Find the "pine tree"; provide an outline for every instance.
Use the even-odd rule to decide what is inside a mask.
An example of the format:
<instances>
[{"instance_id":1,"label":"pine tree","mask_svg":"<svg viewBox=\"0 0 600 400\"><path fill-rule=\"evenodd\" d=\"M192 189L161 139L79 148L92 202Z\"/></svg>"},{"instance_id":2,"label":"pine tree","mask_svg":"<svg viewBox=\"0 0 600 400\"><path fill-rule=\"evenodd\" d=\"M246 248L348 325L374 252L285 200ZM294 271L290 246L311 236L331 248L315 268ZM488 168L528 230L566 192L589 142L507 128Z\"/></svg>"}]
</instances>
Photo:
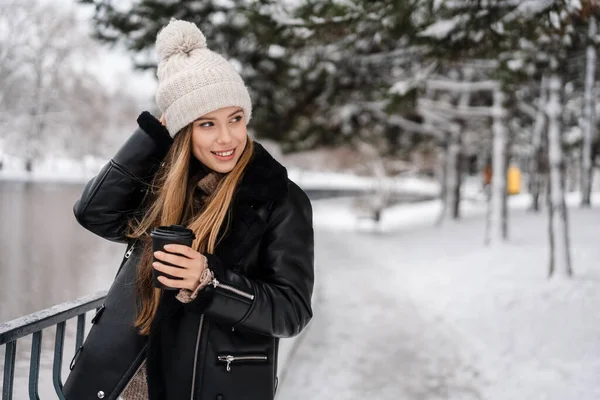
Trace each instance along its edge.
<instances>
[{"instance_id":1,"label":"pine tree","mask_svg":"<svg viewBox=\"0 0 600 400\"><path fill-rule=\"evenodd\" d=\"M151 56L156 32L173 17L194 21L204 31L210 47L239 64L241 73L251 92L255 110L251 127L258 137L274 139L282 143L284 151L312 148L319 145L333 145L352 142L356 139L369 142L386 154L393 154L414 143L412 134L405 137L389 114L413 118L414 91L399 97L389 90L395 82L417 70L421 50L413 45L414 37L428 14L426 9L432 1L411 0L374 2L370 1L342 2L330 0L314 0L287 7L275 0L259 0L242 2L142 0L129 6L117 6L103 0L79 0L83 3L96 5L94 19L97 38L110 43L120 42L133 52L139 68L155 68L155 61Z\"/></svg>"},{"instance_id":2,"label":"pine tree","mask_svg":"<svg viewBox=\"0 0 600 400\"><path fill-rule=\"evenodd\" d=\"M251 91L254 108L252 125L258 136L282 140L290 125L305 112L301 104L308 103L318 87L311 87L310 83L297 76L288 59L289 31L276 21L273 9L277 8L276 1L266 0L250 2L206 1L190 1L144 0L125 6L102 0L80 0L80 4L94 4L95 12L93 19L96 38L108 43L121 43L133 54L136 67L142 69L156 69L156 60L152 52L157 32L173 18L184 19L196 23L206 36L210 48L224 55L238 68Z\"/></svg>"}]
</instances>

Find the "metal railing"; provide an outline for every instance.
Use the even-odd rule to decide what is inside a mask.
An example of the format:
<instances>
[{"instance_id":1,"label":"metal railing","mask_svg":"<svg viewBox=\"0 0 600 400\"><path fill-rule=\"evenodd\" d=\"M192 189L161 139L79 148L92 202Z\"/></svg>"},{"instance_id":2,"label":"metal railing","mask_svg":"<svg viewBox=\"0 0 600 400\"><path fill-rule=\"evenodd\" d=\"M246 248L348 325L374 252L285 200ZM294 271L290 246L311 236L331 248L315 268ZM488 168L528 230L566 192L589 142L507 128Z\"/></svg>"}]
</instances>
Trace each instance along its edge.
<instances>
[{"instance_id":1,"label":"metal railing","mask_svg":"<svg viewBox=\"0 0 600 400\"><path fill-rule=\"evenodd\" d=\"M4 323L0 323L0 346L6 344L2 393L2 400L12 400L17 344L18 340L29 335L33 335L32 339L28 389L30 399L39 399L39 380L42 337L43 330L56 325L52 380L55 391L59 399L64 400L63 385L61 374L63 359L66 323L69 319L77 317L77 327L75 349L75 355L82 345L84 340L86 313L94 309L99 310L106 296L107 291L102 291L90 296L86 296L74 301L63 303L41 311Z\"/></svg>"}]
</instances>

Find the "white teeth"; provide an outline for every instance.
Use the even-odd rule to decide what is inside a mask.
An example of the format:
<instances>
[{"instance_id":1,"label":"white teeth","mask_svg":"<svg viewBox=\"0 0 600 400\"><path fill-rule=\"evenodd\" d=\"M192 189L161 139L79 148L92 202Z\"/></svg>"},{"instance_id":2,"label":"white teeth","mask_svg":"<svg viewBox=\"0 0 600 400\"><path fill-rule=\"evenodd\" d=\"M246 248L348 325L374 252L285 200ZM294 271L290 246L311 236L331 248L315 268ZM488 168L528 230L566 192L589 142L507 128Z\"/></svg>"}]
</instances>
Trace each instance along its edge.
<instances>
[{"instance_id":1,"label":"white teeth","mask_svg":"<svg viewBox=\"0 0 600 400\"><path fill-rule=\"evenodd\" d=\"M224 157L225 157L229 156L233 154L234 150L231 150L227 152L215 152L213 153L219 156Z\"/></svg>"}]
</instances>

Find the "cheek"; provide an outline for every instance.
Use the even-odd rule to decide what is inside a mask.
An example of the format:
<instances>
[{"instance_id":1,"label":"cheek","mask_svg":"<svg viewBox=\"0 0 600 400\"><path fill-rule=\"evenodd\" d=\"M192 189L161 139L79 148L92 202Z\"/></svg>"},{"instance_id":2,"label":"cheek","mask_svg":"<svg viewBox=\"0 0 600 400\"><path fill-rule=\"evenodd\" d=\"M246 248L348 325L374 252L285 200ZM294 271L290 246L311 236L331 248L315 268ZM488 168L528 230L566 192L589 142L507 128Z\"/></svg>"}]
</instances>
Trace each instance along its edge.
<instances>
[{"instance_id":1,"label":"cheek","mask_svg":"<svg viewBox=\"0 0 600 400\"><path fill-rule=\"evenodd\" d=\"M200 154L198 153L202 152L209 151L210 145L211 143L209 138L201 132L194 130L192 137L192 147L193 153L197 158Z\"/></svg>"},{"instance_id":2,"label":"cheek","mask_svg":"<svg viewBox=\"0 0 600 400\"><path fill-rule=\"evenodd\" d=\"M240 127L233 130L232 134L239 143L245 145L245 143L247 139L247 130L245 124L240 124Z\"/></svg>"}]
</instances>

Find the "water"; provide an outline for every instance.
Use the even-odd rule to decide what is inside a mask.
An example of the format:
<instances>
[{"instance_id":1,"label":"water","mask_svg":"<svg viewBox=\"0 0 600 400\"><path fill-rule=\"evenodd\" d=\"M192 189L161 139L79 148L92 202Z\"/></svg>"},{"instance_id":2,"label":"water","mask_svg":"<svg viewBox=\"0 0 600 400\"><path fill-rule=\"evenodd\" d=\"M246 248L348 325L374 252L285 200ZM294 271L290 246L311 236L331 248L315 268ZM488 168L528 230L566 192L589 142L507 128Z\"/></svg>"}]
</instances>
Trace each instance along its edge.
<instances>
[{"instance_id":1,"label":"water","mask_svg":"<svg viewBox=\"0 0 600 400\"><path fill-rule=\"evenodd\" d=\"M73 215L72 208L74 203L80 196L83 186L72 184L45 183L0 182L0 321L6 321L99 291L109 289L126 246L109 242L87 231L78 224ZM56 398L51 381L55 328L44 330L40 380L40 394L43 399ZM31 342L31 337L18 340L14 400L28 399L27 388ZM67 377L69 363L74 352L75 320L71 320L67 325L63 371L63 380ZM3 371L3 350L5 346L0 346L0 372Z\"/></svg>"}]
</instances>

